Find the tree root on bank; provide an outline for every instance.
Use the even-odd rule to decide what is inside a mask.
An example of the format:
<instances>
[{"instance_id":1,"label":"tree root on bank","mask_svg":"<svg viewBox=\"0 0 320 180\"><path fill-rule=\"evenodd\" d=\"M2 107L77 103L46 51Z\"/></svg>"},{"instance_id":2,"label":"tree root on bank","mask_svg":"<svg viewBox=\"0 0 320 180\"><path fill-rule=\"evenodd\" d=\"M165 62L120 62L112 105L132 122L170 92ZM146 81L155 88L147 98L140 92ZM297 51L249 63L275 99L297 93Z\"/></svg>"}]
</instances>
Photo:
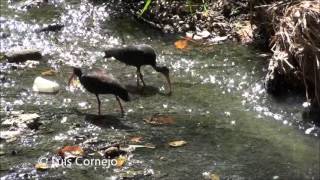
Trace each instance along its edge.
<instances>
[{"instance_id":1,"label":"tree root on bank","mask_svg":"<svg viewBox=\"0 0 320 180\"><path fill-rule=\"evenodd\" d=\"M306 1L297 0L295 1L280 1L274 2L267 6L263 6L258 12L264 11L260 15L264 14L263 17L259 17L259 13L255 20L268 18L261 26L270 38L271 49L273 53L273 57L270 60L268 71L266 78L266 87L268 91L275 94L282 90L287 88L288 86L292 88L304 87L307 101L311 103L313 107L317 107L320 108L320 1Z\"/></svg>"}]
</instances>

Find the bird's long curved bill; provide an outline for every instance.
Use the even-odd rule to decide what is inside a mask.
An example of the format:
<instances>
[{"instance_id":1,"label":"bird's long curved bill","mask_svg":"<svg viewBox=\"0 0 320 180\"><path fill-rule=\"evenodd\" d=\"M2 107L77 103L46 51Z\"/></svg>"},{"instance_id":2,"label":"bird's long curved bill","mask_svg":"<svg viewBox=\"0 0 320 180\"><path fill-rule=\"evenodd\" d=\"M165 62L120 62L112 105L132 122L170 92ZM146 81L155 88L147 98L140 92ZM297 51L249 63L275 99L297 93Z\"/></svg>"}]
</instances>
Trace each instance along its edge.
<instances>
[{"instance_id":1,"label":"bird's long curved bill","mask_svg":"<svg viewBox=\"0 0 320 180\"><path fill-rule=\"evenodd\" d=\"M165 75L165 77L167 81L169 88L168 96L169 95L173 94L172 93L172 88L170 79L169 74L167 75Z\"/></svg>"},{"instance_id":2,"label":"bird's long curved bill","mask_svg":"<svg viewBox=\"0 0 320 180\"><path fill-rule=\"evenodd\" d=\"M75 74L73 72L68 81L68 86L70 86L73 81L73 80L75 76Z\"/></svg>"}]
</instances>

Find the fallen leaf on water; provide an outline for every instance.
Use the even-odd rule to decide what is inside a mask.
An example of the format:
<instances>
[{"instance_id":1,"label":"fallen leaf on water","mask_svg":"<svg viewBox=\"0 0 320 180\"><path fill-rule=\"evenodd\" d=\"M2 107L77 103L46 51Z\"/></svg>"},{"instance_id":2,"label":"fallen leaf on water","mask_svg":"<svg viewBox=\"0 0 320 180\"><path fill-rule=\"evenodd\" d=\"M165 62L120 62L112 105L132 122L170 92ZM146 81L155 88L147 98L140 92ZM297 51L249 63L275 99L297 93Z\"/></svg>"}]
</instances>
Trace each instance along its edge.
<instances>
[{"instance_id":1,"label":"fallen leaf on water","mask_svg":"<svg viewBox=\"0 0 320 180\"><path fill-rule=\"evenodd\" d=\"M81 86L80 80L78 79L72 79L71 84L69 84L73 87L77 88Z\"/></svg>"},{"instance_id":2,"label":"fallen leaf on water","mask_svg":"<svg viewBox=\"0 0 320 180\"><path fill-rule=\"evenodd\" d=\"M116 160L117 163L116 164L117 167L121 167L125 164L126 160L127 160L125 156L120 155Z\"/></svg>"},{"instance_id":3,"label":"fallen leaf on water","mask_svg":"<svg viewBox=\"0 0 320 180\"><path fill-rule=\"evenodd\" d=\"M4 152L4 151L0 151L0 156L7 154Z\"/></svg>"},{"instance_id":4,"label":"fallen leaf on water","mask_svg":"<svg viewBox=\"0 0 320 180\"><path fill-rule=\"evenodd\" d=\"M202 15L206 17L210 16L209 15L209 14L208 10L206 10L202 12Z\"/></svg>"},{"instance_id":5,"label":"fallen leaf on water","mask_svg":"<svg viewBox=\"0 0 320 180\"><path fill-rule=\"evenodd\" d=\"M37 163L35 166L36 169L39 170L45 170L49 169L49 167L47 163Z\"/></svg>"},{"instance_id":6,"label":"fallen leaf on water","mask_svg":"<svg viewBox=\"0 0 320 180\"><path fill-rule=\"evenodd\" d=\"M143 141L143 137L141 136L134 136L130 138L130 140L131 142L140 143Z\"/></svg>"},{"instance_id":7,"label":"fallen leaf on water","mask_svg":"<svg viewBox=\"0 0 320 180\"><path fill-rule=\"evenodd\" d=\"M157 125L167 125L172 124L176 121L175 120L173 117L166 115L162 115L156 114L146 118L145 117L144 121L150 124Z\"/></svg>"},{"instance_id":8,"label":"fallen leaf on water","mask_svg":"<svg viewBox=\"0 0 320 180\"><path fill-rule=\"evenodd\" d=\"M169 142L169 145L172 147L180 147L185 145L186 143L187 145L187 142L183 140L177 140L179 141L175 141Z\"/></svg>"},{"instance_id":9,"label":"fallen leaf on water","mask_svg":"<svg viewBox=\"0 0 320 180\"><path fill-rule=\"evenodd\" d=\"M179 49L186 49L188 45L188 40L186 39L182 39L180 40L179 40L174 43L176 48Z\"/></svg>"},{"instance_id":10,"label":"fallen leaf on water","mask_svg":"<svg viewBox=\"0 0 320 180\"><path fill-rule=\"evenodd\" d=\"M213 180L220 180L220 177L219 176L215 174L211 174L210 179Z\"/></svg>"},{"instance_id":11,"label":"fallen leaf on water","mask_svg":"<svg viewBox=\"0 0 320 180\"><path fill-rule=\"evenodd\" d=\"M52 69L45 71L40 74L43 76L52 76L56 74L56 73L57 72Z\"/></svg>"},{"instance_id":12,"label":"fallen leaf on water","mask_svg":"<svg viewBox=\"0 0 320 180\"><path fill-rule=\"evenodd\" d=\"M58 153L61 157L68 158L82 157L84 154L84 150L79 146L66 146L64 147L60 149L59 149Z\"/></svg>"},{"instance_id":13,"label":"fallen leaf on water","mask_svg":"<svg viewBox=\"0 0 320 180\"><path fill-rule=\"evenodd\" d=\"M156 148L155 145L151 144L152 143L148 143L144 145L128 145L128 149L135 150L137 148L144 148L155 149Z\"/></svg>"},{"instance_id":14,"label":"fallen leaf on water","mask_svg":"<svg viewBox=\"0 0 320 180\"><path fill-rule=\"evenodd\" d=\"M148 148L152 149L156 148L155 145L151 144L152 143L148 143L144 145L147 149Z\"/></svg>"}]
</instances>

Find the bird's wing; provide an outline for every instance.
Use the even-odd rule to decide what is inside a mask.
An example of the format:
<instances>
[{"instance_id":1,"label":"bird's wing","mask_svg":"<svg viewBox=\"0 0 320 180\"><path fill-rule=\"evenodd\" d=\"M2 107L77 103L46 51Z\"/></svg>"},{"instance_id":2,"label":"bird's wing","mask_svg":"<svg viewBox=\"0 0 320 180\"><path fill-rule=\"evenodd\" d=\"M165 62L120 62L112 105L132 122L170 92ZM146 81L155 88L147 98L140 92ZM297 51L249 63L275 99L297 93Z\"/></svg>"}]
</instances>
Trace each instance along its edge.
<instances>
[{"instance_id":1,"label":"bird's wing","mask_svg":"<svg viewBox=\"0 0 320 180\"><path fill-rule=\"evenodd\" d=\"M114 78L112 74L107 74L105 70L99 68L87 74L85 77L87 79L93 83L100 85L106 84L113 85L121 86L121 84L119 80L115 78Z\"/></svg>"},{"instance_id":2,"label":"bird's wing","mask_svg":"<svg viewBox=\"0 0 320 180\"><path fill-rule=\"evenodd\" d=\"M122 52L121 50L119 53L120 56L124 56L128 58L128 57L133 58L139 57L143 56L144 52L142 48L135 46L128 46L124 48Z\"/></svg>"},{"instance_id":3,"label":"bird's wing","mask_svg":"<svg viewBox=\"0 0 320 180\"><path fill-rule=\"evenodd\" d=\"M118 53L116 57L115 55L115 58L129 65L133 65L136 66L140 65L144 65L151 64L149 65L155 64L155 53L152 48L148 47L150 46L135 45L133 46L128 46L124 48L120 51Z\"/></svg>"},{"instance_id":4,"label":"bird's wing","mask_svg":"<svg viewBox=\"0 0 320 180\"><path fill-rule=\"evenodd\" d=\"M88 74L92 75L103 74L107 74L107 71L105 69L101 68L99 68L93 67Z\"/></svg>"}]
</instances>

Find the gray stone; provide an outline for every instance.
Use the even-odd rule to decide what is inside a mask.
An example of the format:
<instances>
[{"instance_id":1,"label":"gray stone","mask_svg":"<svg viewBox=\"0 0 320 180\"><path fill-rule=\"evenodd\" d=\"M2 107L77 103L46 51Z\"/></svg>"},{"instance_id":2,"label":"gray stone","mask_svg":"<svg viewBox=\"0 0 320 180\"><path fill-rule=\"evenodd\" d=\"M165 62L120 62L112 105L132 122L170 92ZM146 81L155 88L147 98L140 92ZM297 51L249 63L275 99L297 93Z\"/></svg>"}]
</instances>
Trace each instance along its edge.
<instances>
[{"instance_id":1,"label":"gray stone","mask_svg":"<svg viewBox=\"0 0 320 180\"><path fill-rule=\"evenodd\" d=\"M43 57L42 56L39 50L33 49L25 49L23 50L16 50L11 52L7 52L5 55L9 62L23 62L29 60L39 60Z\"/></svg>"},{"instance_id":2,"label":"gray stone","mask_svg":"<svg viewBox=\"0 0 320 180\"><path fill-rule=\"evenodd\" d=\"M65 26L61 24L50 24L44 27L39 30L41 32L55 31L59 31Z\"/></svg>"},{"instance_id":3,"label":"gray stone","mask_svg":"<svg viewBox=\"0 0 320 180\"><path fill-rule=\"evenodd\" d=\"M34 125L38 124L38 122L37 122L40 116L38 114L34 113L29 113L31 114L24 114L14 115L10 117L1 123L3 124L1 125L8 126L16 126L21 128L25 128L29 127L29 128L33 129Z\"/></svg>"}]
</instances>

